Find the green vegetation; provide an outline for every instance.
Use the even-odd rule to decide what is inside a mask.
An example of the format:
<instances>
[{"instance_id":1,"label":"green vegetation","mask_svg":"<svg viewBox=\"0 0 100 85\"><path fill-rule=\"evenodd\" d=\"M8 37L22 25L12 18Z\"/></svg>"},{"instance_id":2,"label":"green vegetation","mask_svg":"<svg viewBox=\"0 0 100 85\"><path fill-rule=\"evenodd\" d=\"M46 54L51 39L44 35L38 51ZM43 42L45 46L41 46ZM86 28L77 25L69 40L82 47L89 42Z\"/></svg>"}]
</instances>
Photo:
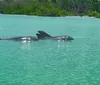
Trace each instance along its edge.
<instances>
[{"instance_id":1,"label":"green vegetation","mask_svg":"<svg viewBox=\"0 0 100 85\"><path fill-rule=\"evenodd\" d=\"M22 6L18 4L12 7L6 8L8 9L3 10L3 13L12 14L22 14L33 15L46 16L62 16L63 14L63 16L67 14L67 12L66 11L61 9L56 3L46 2L44 3L37 2L33 3L33 4L29 6L23 7Z\"/></svg>"},{"instance_id":2,"label":"green vegetation","mask_svg":"<svg viewBox=\"0 0 100 85\"><path fill-rule=\"evenodd\" d=\"M93 16L97 18L100 18L100 13L99 13L96 11L89 11L88 14L88 16L93 17Z\"/></svg>"},{"instance_id":3,"label":"green vegetation","mask_svg":"<svg viewBox=\"0 0 100 85\"><path fill-rule=\"evenodd\" d=\"M100 0L1 0L0 3L0 12L6 14L20 14L31 15L46 16L78 16L76 15L82 16L87 15L91 17L95 17L100 18Z\"/></svg>"}]
</instances>

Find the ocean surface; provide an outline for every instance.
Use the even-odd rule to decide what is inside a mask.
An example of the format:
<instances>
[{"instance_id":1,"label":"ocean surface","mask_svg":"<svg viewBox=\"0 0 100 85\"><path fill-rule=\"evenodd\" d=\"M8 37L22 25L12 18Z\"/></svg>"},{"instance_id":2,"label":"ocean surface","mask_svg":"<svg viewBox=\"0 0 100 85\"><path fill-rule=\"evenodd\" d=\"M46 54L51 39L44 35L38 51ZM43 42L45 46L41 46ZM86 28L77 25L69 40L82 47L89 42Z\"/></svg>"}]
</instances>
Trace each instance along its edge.
<instances>
[{"instance_id":1,"label":"ocean surface","mask_svg":"<svg viewBox=\"0 0 100 85\"><path fill-rule=\"evenodd\" d=\"M75 39L72 41L63 41L43 40L30 42L26 42L8 41L0 41L0 85L100 85L100 19L91 17L91 18L86 16L82 17L77 16L69 17L40 17L36 16L16 15L4 15L0 14L0 37L3 38L13 37L20 36L36 36L37 31L40 30L46 31L48 33L53 36L65 35L69 35L73 37Z\"/></svg>"}]
</instances>

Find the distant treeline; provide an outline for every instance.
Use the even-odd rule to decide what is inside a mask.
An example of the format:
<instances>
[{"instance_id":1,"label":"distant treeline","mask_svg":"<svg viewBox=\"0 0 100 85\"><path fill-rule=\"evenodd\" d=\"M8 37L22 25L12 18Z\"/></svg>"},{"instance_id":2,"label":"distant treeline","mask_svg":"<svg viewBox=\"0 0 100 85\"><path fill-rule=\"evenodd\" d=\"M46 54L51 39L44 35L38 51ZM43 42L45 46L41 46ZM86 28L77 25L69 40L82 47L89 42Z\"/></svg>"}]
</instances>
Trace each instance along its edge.
<instances>
[{"instance_id":1,"label":"distant treeline","mask_svg":"<svg viewBox=\"0 0 100 85\"><path fill-rule=\"evenodd\" d=\"M81 16L85 15L92 16L99 18L100 18L100 0L0 0L0 13L7 14L20 14L31 15L46 16L75 16L79 15Z\"/></svg>"}]
</instances>

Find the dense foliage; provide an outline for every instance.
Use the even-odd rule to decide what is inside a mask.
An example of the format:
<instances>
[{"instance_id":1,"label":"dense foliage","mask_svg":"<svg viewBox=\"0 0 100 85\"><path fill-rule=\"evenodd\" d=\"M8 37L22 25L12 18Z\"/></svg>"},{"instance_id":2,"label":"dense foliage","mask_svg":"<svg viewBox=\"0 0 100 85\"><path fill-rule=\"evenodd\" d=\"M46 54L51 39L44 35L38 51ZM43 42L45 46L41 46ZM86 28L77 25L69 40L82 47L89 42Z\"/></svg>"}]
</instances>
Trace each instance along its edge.
<instances>
[{"instance_id":1,"label":"dense foliage","mask_svg":"<svg viewBox=\"0 0 100 85\"><path fill-rule=\"evenodd\" d=\"M66 15L67 14L65 10L63 10L55 3L48 2L42 3L38 2L34 2L32 5L26 6L24 7L18 4L12 7L12 6L4 10L3 13L14 14L22 14L33 15L46 16L59 16Z\"/></svg>"},{"instance_id":2,"label":"dense foliage","mask_svg":"<svg viewBox=\"0 0 100 85\"><path fill-rule=\"evenodd\" d=\"M68 16L79 15L81 16L86 15L93 16L99 18L100 18L100 0L1 0L0 3L0 11L1 13L12 14L22 14L31 15L46 16Z\"/></svg>"}]
</instances>

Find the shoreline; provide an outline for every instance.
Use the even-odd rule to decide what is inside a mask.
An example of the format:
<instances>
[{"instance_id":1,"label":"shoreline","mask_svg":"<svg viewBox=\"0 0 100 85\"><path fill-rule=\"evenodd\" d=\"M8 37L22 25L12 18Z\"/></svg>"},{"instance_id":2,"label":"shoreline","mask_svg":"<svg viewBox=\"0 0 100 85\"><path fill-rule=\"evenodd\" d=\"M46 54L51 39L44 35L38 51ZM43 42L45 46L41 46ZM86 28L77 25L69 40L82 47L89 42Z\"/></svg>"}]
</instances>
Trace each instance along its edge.
<instances>
[{"instance_id":1,"label":"shoreline","mask_svg":"<svg viewBox=\"0 0 100 85\"><path fill-rule=\"evenodd\" d=\"M13 16L22 16L35 17L42 17L46 18L44 17L49 18L59 18L63 17L61 18L66 17L80 17L80 18L84 17L93 18L97 18L93 16L83 15L85 16L77 16L79 15L75 16L44 16L32 15L19 14L1 14L0 12L0 15L4 15ZM100 19L99 17L98 19Z\"/></svg>"}]
</instances>

